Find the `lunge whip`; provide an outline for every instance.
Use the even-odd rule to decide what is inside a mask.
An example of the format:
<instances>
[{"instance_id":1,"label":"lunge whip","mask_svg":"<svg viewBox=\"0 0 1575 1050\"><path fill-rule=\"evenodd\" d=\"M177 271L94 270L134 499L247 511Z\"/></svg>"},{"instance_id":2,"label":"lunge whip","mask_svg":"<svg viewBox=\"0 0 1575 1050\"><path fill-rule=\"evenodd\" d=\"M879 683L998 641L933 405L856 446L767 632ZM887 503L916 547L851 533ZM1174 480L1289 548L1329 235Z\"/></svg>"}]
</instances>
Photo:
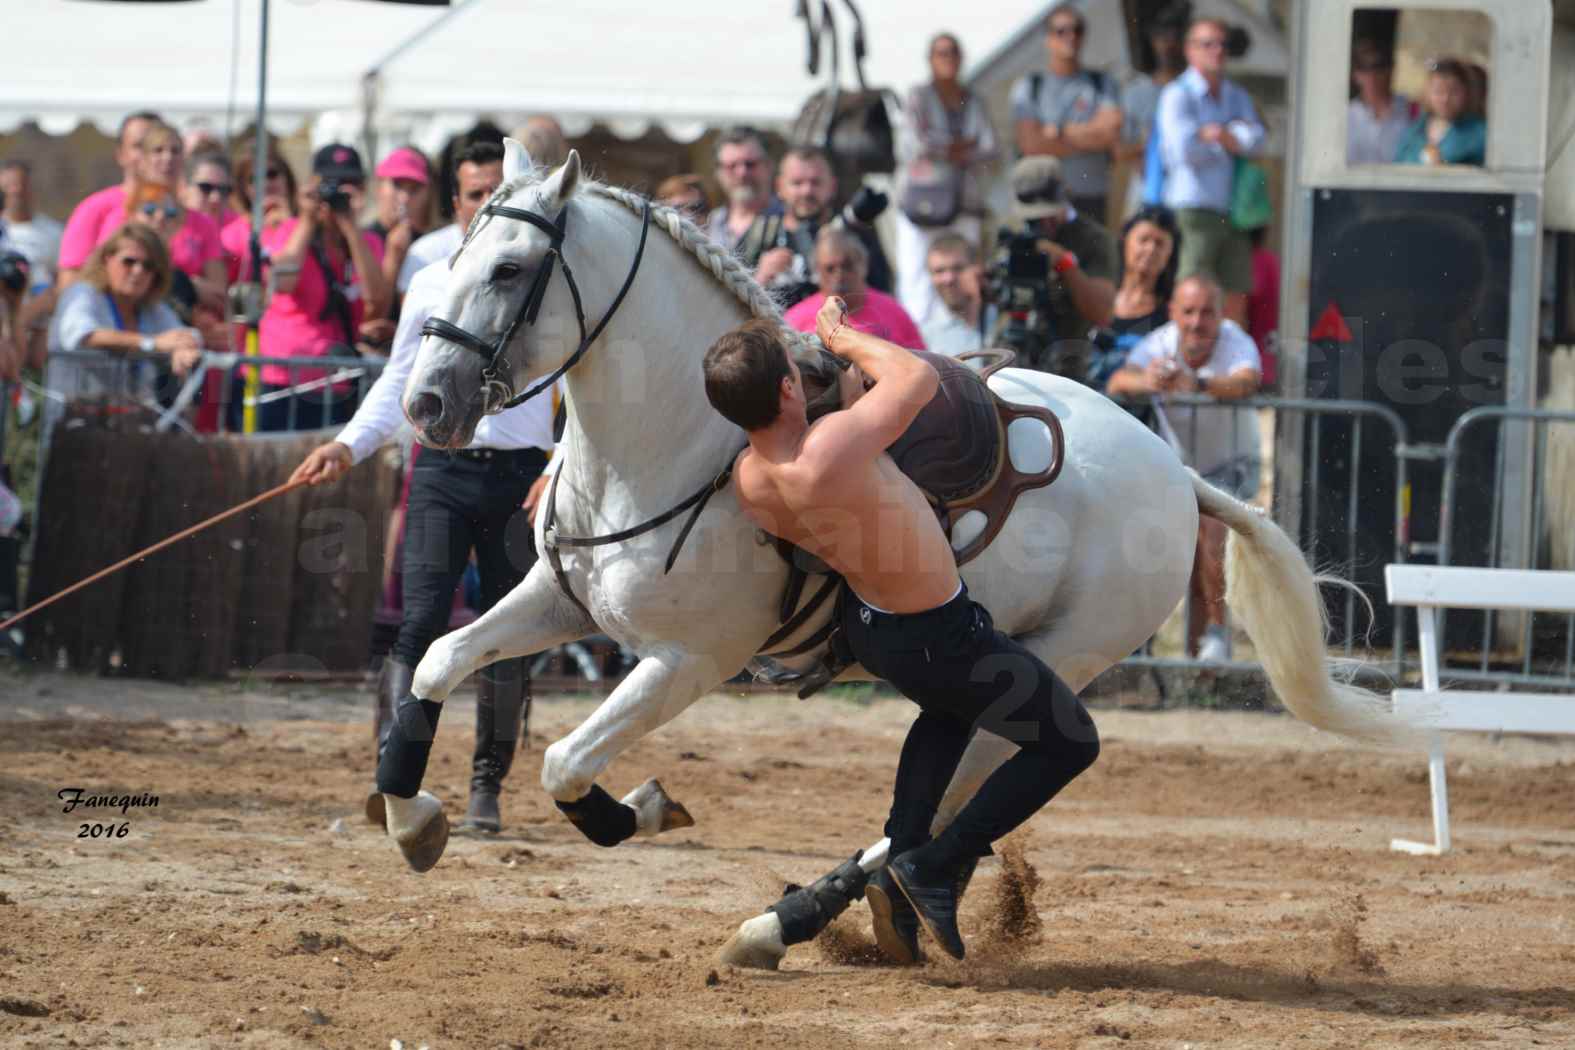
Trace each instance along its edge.
<instances>
[{"instance_id":1,"label":"lunge whip","mask_svg":"<svg viewBox=\"0 0 1575 1050\"><path fill-rule=\"evenodd\" d=\"M33 613L95 582L154 554L217 523L308 483L304 478L281 484L164 539L34 604L0 623L0 631L4 631Z\"/></svg>"}]
</instances>

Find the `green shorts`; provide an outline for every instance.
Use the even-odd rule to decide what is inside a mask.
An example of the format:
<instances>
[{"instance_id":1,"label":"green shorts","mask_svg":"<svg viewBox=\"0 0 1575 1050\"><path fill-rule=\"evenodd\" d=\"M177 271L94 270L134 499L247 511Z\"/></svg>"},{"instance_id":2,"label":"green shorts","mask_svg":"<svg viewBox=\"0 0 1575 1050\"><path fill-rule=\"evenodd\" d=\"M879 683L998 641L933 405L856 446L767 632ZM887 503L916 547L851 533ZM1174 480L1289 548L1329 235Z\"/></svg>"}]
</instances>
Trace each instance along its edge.
<instances>
[{"instance_id":1,"label":"green shorts","mask_svg":"<svg viewBox=\"0 0 1575 1050\"><path fill-rule=\"evenodd\" d=\"M1247 233L1234 229L1226 214L1205 209L1184 209L1176 211L1181 240L1177 280L1201 273L1212 276L1227 293L1251 293L1253 284L1250 241Z\"/></svg>"}]
</instances>

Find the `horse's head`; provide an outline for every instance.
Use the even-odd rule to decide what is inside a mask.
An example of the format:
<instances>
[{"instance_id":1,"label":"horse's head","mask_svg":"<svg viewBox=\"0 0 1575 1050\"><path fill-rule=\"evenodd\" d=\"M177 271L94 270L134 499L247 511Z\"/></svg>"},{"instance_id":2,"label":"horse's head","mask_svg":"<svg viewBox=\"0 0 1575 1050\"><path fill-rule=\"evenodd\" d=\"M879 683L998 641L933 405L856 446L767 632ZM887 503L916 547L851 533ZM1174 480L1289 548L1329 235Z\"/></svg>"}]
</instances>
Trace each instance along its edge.
<instances>
[{"instance_id":1,"label":"horse's head","mask_svg":"<svg viewBox=\"0 0 1575 1050\"><path fill-rule=\"evenodd\" d=\"M561 271L566 208L582 180L578 152L571 151L564 164L545 178L534 178L530 158L521 144L506 139L503 184L471 222L464 243L451 262L446 292L423 330L423 340L404 393L403 407L421 442L432 447L456 448L468 445L483 414L500 410L516 394L523 393L532 378L549 374L575 353L581 337L575 298Z\"/></svg>"}]
</instances>

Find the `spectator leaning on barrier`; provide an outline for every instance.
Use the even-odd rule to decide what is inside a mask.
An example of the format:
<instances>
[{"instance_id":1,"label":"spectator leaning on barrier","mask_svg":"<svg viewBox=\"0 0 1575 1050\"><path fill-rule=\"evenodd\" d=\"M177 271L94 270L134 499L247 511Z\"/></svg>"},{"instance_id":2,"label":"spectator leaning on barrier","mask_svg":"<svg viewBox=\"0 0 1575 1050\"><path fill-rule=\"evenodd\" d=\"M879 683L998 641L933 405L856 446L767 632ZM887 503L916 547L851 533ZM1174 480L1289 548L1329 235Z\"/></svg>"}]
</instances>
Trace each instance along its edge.
<instances>
[{"instance_id":1,"label":"spectator leaning on barrier","mask_svg":"<svg viewBox=\"0 0 1575 1050\"><path fill-rule=\"evenodd\" d=\"M1155 397L1161 433L1205 479L1246 501L1257 493L1261 463L1256 413L1249 409L1203 406L1162 405L1157 399L1169 393L1202 395L1224 403L1251 397L1260 389L1261 361L1251 337L1232 321L1222 319L1222 291L1212 279L1196 274L1179 282L1170 304L1171 321L1145 338L1131 351L1126 364L1112 375L1107 390L1112 397ZM1192 621L1188 632L1188 650L1207 660L1223 659L1228 647L1224 619L1224 526L1210 518L1202 518L1193 575Z\"/></svg>"},{"instance_id":2,"label":"spectator leaning on barrier","mask_svg":"<svg viewBox=\"0 0 1575 1050\"><path fill-rule=\"evenodd\" d=\"M1011 108L1018 150L1023 156L1048 155L1061 158L1067 194L1077 210L1099 222L1106 222L1111 150L1118 144L1123 123L1119 88L1113 77L1103 72L1084 68L1080 57L1087 30L1086 20L1076 6L1065 2L1052 9L1046 20L1046 45L1049 56L1049 69L1018 80L1011 92Z\"/></svg>"},{"instance_id":3,"label":"spectator leaning on barrier","mask_svg":"<svg viewBox=\"0 0 1575 1050\"><path fill-rule=\"evenodd\" d=\"M984 100L965 89L960 80L963 57L960 42L952 33L940 33L931 39L929 53L931 80L914 88L906 99L898 142L899 154L896 227L896 293L905 310L922 323L938 302L927 267L928 248L937 238L958 233L972 244L980 244L985 206L982 181L1001 152Z\"/></svg>"},{"instance_id":4,"label":"spectator leaning on barrier","mask_svg":"<svg viewBox=\"0 0 1575 1050\"><path fill-rule=\"evenodd\" d=\"M757 220L769 216L782 214L782 205L771 193L772 171L763 135L753 128L742 126L725 130L717 142L715 153L716 176L725 196L724 204L710 214L706 230L711 239L737 253L746 266L753 270L767 246L759 241L764 232Z\"/></svg>"},{"instance_id":5,"label":"spectator leaning on barrier","mask_svg":"<svg viewBox=\"0 0 1575 1050\"><path fill-rule=\"evenodd\" d=\"M801 332L814 332L819 309L829 295L841 297L848 306L848 325L913 350L925 350L925 343L916 325L894 298L870 287L866 277L869 259L862 240L841 226L824 226L816 237L815 268L820 280L820 290L787 311L784 318L790 326Z\"/></svg>"},{"instance_id":6,"label":"spectator leaning on barrier","mask_svg":"<svg viewBox=\"0 0 1575 1050\"><path fill-rule=\"evenodd\" d=\"M501 145L490 141L478 141L465 146L455 155L453 177L456 193L451 203L455 216L454 221L422 237L412 245L399 272L397 288L401 293L407 290L416 273L434 262L447 260L458 250L470 221L500 183L504 151Z\"/></svg>"},{"instance_id":7,"label":"spectator leaning on barrier","mask_svg":"<svg viewBox=\"0 0 1575 1050\"><path fill-rule=\"evenodd\" d=\"M1445 58L1430 63L1422 114L1406 129L1399 142L1395 158L1398 163L1438 165L1442 164L1483 165L1485 160L1486 127L1483 118L1470 112L1472 88L1471 76L1466 66L1458 60Z\"/></svg>"},{"instance_id":8,"label":"spectator leaning on barrier","mask_svg":"<svg viewBox=\"0 0 1575 1050\"><path fill-rule=\"evenodd\" d=\"M1193 21L1186 38L1187 71L1162 91L1156 122L1164 168L1164 203L1176 211L1183 238L1178 276L1184 278L1200 272L1209 275L1226 290L1226 315L1241 324L1246 321L1246 298L1252 287L1250 246L1246 232L1231 224L1231 204L1238 159L1258 153L1266 132L1246 91L1224 77L1228 26L1214 18Z\"/></svg>"},{"instance_id":9,"label":"spectator leaning on barrier","mask_svg":"<svg viewBox=\"0 0 1575 1050\"><path fill-rule=\"evenodd\" d=\"M1351 59L1352 96L1347 106L1347 135L1346 160L1349 165L1395 163L1400 140L1417 115L1417 106L1404 95L1392 92L1393 63L1389 53L1371 39L1359 39L1353 45Z\"/></svg>"},{"instance_id":10,"label":"spectator leaning on barrier","mask_svg":"<svg viewBox=\"0 0 1575 1050\"><path fill-rule=\"evenodd\" d=\"M1095 349L1090 362L1087 383L1103 391L1114 373L1125 364L1129 353L1142 339L1168 322L1170 302L1175 286L1180 236L1174 214L1161 204L1142 207L1123 225L1118 244L1118 264L1115 294L1110 321L1094 338Z\"/></svg>"},{"instance_id":11,"label":"spectator leaning on barrier","mask_svg":"<svg viewBox=\"0 0 1575 1050\"><path fill-rule=\"evenodd\" d=\"M692 222L702 227L706 224L710 210L710 197L703 180L699 175L686 173L667 177L658 185L655 195L655 202L676 209Z\"/></svg>"},{"instance_id":12,"label":"spectator leaning on barrier","mask_svg":"<svg viewBox=\"0 0 1575 1050\"><path fill-rule=\"evenodd\" d=\"M927 255L927 266L937 304L925 317L920 325L923 341L929 350L952 357L982 348L984 328L980 270L974 246L960 234L947 233L931 241Z\"/></svg>"},{"instance_id":13,"label":"spectator leaning on barrier","mask_svg":"<svg viewBox=\"0 0 1575 1050\"><path fill-rule=\"evenodd\" d=\"M779 167L776 190L784 208L781 213L759 217L745 239L765 246L755 271L756 280L771 291L780 304L787 308L813 293L820 283L814 265L814 249L819 230L833 224L842 226L863 244L868 259L867 284L888 295L892 291L890 267L871 222L875 216L860 211L873 205L876 215L884 206L884 196L862 188L841 216L832 211L838 185L826 151L814 146L795 146L786 152Z\"/></svg>"},{"instance_id":14,"label":"spectator leaning on barrier","mask_svg":"<svg viewBox=\"0 0 1575 1050\"><path fill-rule=\"evenodd\" d=\"M536 560L530 520L546 484L542 472L552 445L552 398L543 396L482 420L469 447L457 452L421 448L412 474L404 549L402 622L393 652L382 662L373 723L381 746L397 703L410 691L413 671L432 642L447 626L453 593L474 548L480 577L482 612L490 608L522 580ZM421 327L442 303L448 274L446 257L423 268L411 281L388 364L345 429L306 458L292 477L319 484L333 481L392 439L405 421L400 399L418 353ZM494 833L502 827L497 796L515 755L516 741L527 736L530 690L527 660L511 659L486 667L477 678L477 725L467 826ZM473 167L458 180L478 191L455 202L456 225L466 226L502 179L502 159L477 165L475 158L499 147L479 142L460 154L460 164Z\"/></svg>"},{"instance_id":15,"label":"spectator leaning on barrier","mask_svg":"<svg viewBox=\"0 0 1575 1050\"><path fill-rule=\"evenodd\" d=\"M151 366L126 366L121 362L95 363L58 357L59 352L91 350L169 355L171 370L183 376L201 359L201 344L198 332L184 325L166 301L174 272L164 241L152 227L138 223L119 227L90 255L78 281L62 292L50 330L46 384L52 393L68 400L86 396L150 395L155 371ZM60 416L60 407L53 397L46 407L46 427Z\"/></svg>"},{"instance_id":16,"label":"spectator leaning on barrier","mask_svg":"<svg viewBox=\"0 0 1575 1050\"><path fill-rule=\"evenodd\" d=\"M313 159L313 174L298 195L298 217L286 217L280 209L266 219L261 241L272 262L267 275L271 294L259 326L259 348L264 357L304 358L353 355L359 327L366 317L380 317L390 301L380 264L382 242L375 234L357 229L354 216L364 173L358 152L346 145L332 143L318 150ZM348 420L353 409L347 381L325 388L295 393L260 404L257 423L260 430L309 429ZM264 365L261 372L265 393L281 393L326 376L324 369L290 369L280 365Z\"/></svg>"}]
</instances>

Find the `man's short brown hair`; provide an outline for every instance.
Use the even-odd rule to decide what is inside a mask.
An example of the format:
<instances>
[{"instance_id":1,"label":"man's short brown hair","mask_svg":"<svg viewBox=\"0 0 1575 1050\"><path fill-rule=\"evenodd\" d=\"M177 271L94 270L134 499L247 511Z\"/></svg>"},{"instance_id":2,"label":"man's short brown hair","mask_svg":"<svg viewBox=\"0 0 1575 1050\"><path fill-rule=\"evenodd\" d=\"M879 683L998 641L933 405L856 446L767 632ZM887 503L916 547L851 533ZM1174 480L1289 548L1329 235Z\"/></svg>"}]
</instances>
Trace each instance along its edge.
<instances>
[{"instance_id":1,"label":"man's short brown hair","mask_svg":"<svg viewBox=\"0 0 1575 1050\"><path fill-rule=\"evenodd\" d=\"M727 419L747 431L757 430L773 423L780 413L780 381L792 374L781 332L781 321L759 318L747 322L719 338L707 352L703 364L707 397L714 408Z\"/></svg>"}]
</instances>

